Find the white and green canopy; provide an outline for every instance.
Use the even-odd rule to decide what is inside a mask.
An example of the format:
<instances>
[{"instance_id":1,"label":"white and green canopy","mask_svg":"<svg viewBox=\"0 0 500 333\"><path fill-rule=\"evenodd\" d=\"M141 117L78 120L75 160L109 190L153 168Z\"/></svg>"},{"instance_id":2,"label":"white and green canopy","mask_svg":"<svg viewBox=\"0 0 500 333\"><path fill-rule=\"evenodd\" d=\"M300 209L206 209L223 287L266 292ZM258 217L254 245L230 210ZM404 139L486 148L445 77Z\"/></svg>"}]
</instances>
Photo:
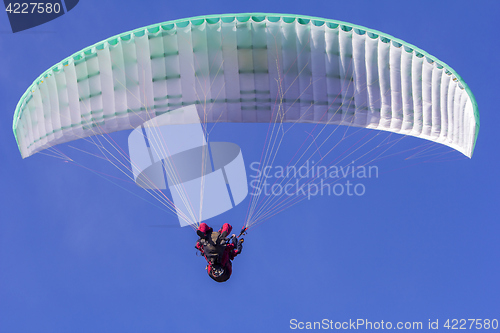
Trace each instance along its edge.
<instances>
[{"instance_id":1,"label":"white and green canopy","mask_svg":"<svg viewBox=\"0 0 500 333\"><path fill-rule=\"evenodd\" d=\"M475 100L468 87L456 72L439 60L414 46L388 35L349 23L312 17L281 14L252 13L247 14L213 15L171 21L138 29L118 35L84 49L58 63L38 77L19 100L14 117L13 128L22 157L26 157L51 146L100 133L131 129L158 115L190 104L202 104L200 118L205 122L268 122L273 121L336 124L377 129L423 138L447 145L471 157L479 128L479 117Z\"/></svg>"}]
</instances>

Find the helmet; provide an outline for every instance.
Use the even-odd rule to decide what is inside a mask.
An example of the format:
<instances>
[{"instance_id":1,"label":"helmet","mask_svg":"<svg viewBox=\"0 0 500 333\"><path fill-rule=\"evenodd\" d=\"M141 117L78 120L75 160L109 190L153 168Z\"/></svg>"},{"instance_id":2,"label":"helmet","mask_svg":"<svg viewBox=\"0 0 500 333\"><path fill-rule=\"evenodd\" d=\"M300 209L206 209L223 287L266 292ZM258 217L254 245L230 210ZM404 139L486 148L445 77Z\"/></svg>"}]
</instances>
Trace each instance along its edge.
<instances>
[{"instance_id":1,"label":"helmet","mask_svg":"<svg viewBox=\"0 0 500 333\"><path fill-rule=\"evenodd\" d=\"M213 265L208 265L207 268L208 275L215 281L218 282L224 282L228 280L231 274L231 270L229 268L229 270L219 264L215 264Z\"/></svg>"},{"instance_id":2,"label":"helmet","mask_svg":"<svg viewBox=\"0 0 500 333\"><path fill-rule=\"evenodd\" d=\"M217 264L213 265L211 266L213 267L209 267L208 272L209 270L209 275L210 275L215 278L217 278L224 274L224 268L221 266Z\"/></svg>"}]
</instances>

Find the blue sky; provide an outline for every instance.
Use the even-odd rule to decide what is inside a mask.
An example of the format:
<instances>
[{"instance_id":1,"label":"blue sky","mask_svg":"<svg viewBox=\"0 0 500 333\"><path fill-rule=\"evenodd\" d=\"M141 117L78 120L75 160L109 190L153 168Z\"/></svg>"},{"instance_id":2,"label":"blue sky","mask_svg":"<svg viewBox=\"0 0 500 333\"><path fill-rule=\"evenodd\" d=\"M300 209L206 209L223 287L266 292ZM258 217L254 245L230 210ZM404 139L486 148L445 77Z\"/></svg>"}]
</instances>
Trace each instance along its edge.
<instances>
[{"instance_id":1,"label":"blue sky","mask_svg":"<svg viewBox=\"0 0 500 333\"><path fill-rule=\"evenodd\" d=\"M11 34L6 14L0 19L1 95L0 133L3 176L0 181L0 332L185 332L222 330L244 332L291 332L290 320L342 322L361 319L377 322L424 322L439 320L440 327L448 319L500 319L499 216L498 130L499 116L494 105L500 84L496 25L500 4L490 1L426 1L254 1L240 4L234 1L147 2L82 0L71 12L51 22L19 34ZM203 259L195 256L194 243L197 237L191 229L164 227L177 218L86 170L40 154L22 160L12 133L12 117L19 98L38 75L65 57L89 45L118 33L159 22L200 15L241 12L267 12L301 14L345 21L382 31L422 48L454 68L471 88L479 105L481 129L473 158L442 162L406 161L401 157L379 161L380 177L366 180L366 194L360 197L319 196L295 205L250 231L242 255L235 260L233 276L227 283L217 284L206 276ZM239 143L247 164L259 159L266 128L222 125L212 139ZM232 223L237 230L242 226L247 200L241 206L215 219L213 224ZM287 142L291 148L305 136L306 126ZM399 150L422 143L416 139L408 139Z\"/></svg>"}]
</instances>

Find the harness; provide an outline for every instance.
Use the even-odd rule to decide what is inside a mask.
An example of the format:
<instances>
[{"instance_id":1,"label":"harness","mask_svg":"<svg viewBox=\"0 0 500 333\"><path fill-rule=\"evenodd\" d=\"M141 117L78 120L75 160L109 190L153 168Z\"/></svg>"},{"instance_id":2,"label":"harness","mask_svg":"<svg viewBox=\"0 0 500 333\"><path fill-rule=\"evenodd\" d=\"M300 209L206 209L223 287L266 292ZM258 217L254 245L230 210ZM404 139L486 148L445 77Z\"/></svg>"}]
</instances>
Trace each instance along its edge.
<instances>
[{"instance_id":1,"label":"harness","mask_svg":"<svg viewBox=\"0 0 500 333\"><path fill-rule=\"evenodd\" d=\"M226 241L219 232L213 232L207 236L209 237L199 239L199 242L202 246L205 257L210 266L217 264L221 264L222 257L226 247Z\"/></svg>"}]
</instances>

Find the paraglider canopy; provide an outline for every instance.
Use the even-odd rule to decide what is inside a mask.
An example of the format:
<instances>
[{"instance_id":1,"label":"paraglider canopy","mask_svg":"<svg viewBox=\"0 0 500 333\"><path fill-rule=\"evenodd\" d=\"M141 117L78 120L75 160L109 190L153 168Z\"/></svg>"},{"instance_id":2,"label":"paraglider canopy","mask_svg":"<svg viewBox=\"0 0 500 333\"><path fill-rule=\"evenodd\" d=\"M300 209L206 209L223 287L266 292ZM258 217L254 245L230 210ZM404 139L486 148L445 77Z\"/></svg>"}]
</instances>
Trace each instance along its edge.
<instances>
[{"instance_id":1,"label":"paraglider canopy","mask_svg":"<svg viewBox=\"0 0 500 333\"><path fill-rule=\"evenodd\" d=\"M23 158L65 142L100 135L110 142L108 133L130 130L129 150L115 147L119 157L103 157L142 187L179 217L180 224L195 228L198 223L235 207L248 194L245 168L238 145L228 144L221 148L209 141L208 123L268 123L268 134L262 155L245 222L245 227L251 227L310 195L297 189L298 196L285 196L279 186L290 186L290 178L283 177L274 185L280 195L260 201L266 178L262 170L268 170L273 163L286 131L284 124L312 123L321 128L300 154L295 154L289 164L309 168L309 148L328 150L310 165L316 167L337 145L325 144L335 131L323 131L328 127L376 129L375 135L385 132L415 137L446 145L471 158L479 129L479 117L474 96L459 75L447 65L419 48L384 33L340 21L298 15L252 13L203 16L160 23L120 34L86 48L61 61L38 77L19 100L14 117L13 130ZM180 118L182 127L196 120L196 134L172 130ZM329 164L354 163L353 154L357 148ZM308 185L323 186L317 173L308 180ZM370 163L383 154L385 150L371 158L369 152L360 154ZM89 138L104 155L100 139ZM161 190L168 185L172 200ZM157 125L169 118L167 129ZM187 168L194 160L199 161L194 169ZM57 156L68 161L65 155L58 152ZM161 136L151 135L152 127ZM369 141L360 139L362 147ZM177 167L165 168L169 162ZM393 146L388 139L383 145ZM146 158L130 158L138 154Z\"/></svg>"},{"instance_id":2,"label":"paraglider canopy","mask_svg":"<svg viewBox=\"0 0 500 333\"><path fill-rule=\"evenodd\" d=\"M54 145L89 136L134 128L148 120L186 105L203 105L199 115L203 122L302 122L343 125L370 128L419 137L447 145L471 157L479 128L479 117L475 100L468 87L456 72L444 63L419 48L383 33L344 22L313 17L281 14L250 13L204 16L165 22L123 33L84 49L56 64L36 79L19 101L14 117L13 130L23 158Z\"/></svg>"}]
</instances>

